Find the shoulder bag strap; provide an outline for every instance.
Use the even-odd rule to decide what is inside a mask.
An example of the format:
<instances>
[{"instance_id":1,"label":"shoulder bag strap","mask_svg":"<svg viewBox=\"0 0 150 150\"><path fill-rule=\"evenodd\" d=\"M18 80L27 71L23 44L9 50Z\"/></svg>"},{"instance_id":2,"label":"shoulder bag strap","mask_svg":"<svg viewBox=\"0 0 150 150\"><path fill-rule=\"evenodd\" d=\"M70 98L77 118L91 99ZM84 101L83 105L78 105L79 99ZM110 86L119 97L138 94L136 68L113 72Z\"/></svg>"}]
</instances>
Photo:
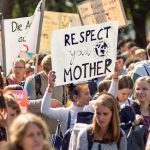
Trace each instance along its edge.
<instances>
[{"instance_id":1,"label":"shoulder bag strap","mask_svg":"<svg viewBox=\"0 0 150 150\"><path fill-rule=\"evenodd\" d=\"M91 129L88 129L87 132L87 136L88 146L88 150L91 150L92 149L93 141L93 134L91 133Z\"/></svg>"},{"instance_id":2,"label":"shoulder bag strap","mask_svg":"<svg viewBox=\"0 0 150 150\"><path fill-rule=\"evenodd\" d=\"M69 110L68 114L68 118L67 127L68 130L70 128L71 120L71 112Z\"/></svg>"},{"instance_id":3,"label":"shoulder bag strap","mask_svg":"<svg viewBox=\"0 0 150 150\"><path fill-rule=\"evenodd\" d=\"M145 70L148 76L150 76L150 75L145 65L144 66Z\"/></svg>"}]
</instances>

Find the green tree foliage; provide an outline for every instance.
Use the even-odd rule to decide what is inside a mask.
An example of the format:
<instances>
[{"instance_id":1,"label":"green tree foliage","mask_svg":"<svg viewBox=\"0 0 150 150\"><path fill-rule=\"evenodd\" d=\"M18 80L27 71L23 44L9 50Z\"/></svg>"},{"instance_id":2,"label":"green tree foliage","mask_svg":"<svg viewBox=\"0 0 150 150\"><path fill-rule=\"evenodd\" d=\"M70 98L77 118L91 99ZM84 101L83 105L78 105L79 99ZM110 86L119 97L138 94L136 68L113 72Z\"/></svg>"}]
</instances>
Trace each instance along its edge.
<instances>
[{"instance_id":1,"label":"green tree foliage","mask_svg":"<svg viewBox=\"0 0 150 150\"><path fill-rule=\"evenodd\" d=\"M139 46L144 47L147 45L146 38L146 24L148 17L149 19L150 5L150 1L148 0L123 0L124 9L125 9L127 17L132 20L134 25L134 29L136 33L136 39L135 41Z\"/></svg>"},{"instance_id":2,"label":"green tree foliage","mask_svg":"<svg viewBox=\"0 0 150 150\"><path fill-rule=\"evenodd\" d=\"M145 29L147 18L149 17L150 5L150 1L148 0L122 0L127 17L127 18L132 20L134 25L134 27L136 34L136 42L139 46L144 47L146 46L146 29ZM3 12L4 18L21 17L30 16L34 11L39 1L40 0L0 0L0 11ZM67 12L77 12L75 5L79 2L84 1L82 0L47 0L46 3L46 10L52 11Z\"/></svg>"}]
</instances>

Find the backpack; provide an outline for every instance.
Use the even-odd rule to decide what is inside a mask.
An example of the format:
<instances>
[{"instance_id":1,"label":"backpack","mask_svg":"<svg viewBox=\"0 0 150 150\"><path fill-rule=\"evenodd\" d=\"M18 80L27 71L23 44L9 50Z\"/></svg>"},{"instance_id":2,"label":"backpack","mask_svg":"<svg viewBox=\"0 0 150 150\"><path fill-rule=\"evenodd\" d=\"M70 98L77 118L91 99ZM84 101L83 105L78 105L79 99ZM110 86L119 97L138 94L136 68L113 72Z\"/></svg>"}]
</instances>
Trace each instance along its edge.
<instances>
[{"instance_id":1,"label":"backpack","mask_svg":"<svg viewBox=\"0 0 150 150\"><path fill-rule=\"evenodd\" d=\"M69 146L71 134L73 129L71 129L73 128L69 129L66 131L62 140L61 150L69 150Z\"/></svg>"},{"instance_id":2,"label":"backpack","mask_svg":"<svg viewBox=\"0 0 150 150\"><path fill-rule=\"evenodd\" d=\"M42 94L40 87L41 89L41 77L39 73L38 73L34 75L35 83L36 97L39 96L37 95L43 96L43 92ZM62 101L63 105L65 105L67 100L66 91L65 93L65 88L63 85L63 100Z\"/></svg>"},{"instance_id":3,"label":"backpack","mask_svg":"<svg viewBox=\"0 0 150 150\"><path fill-rule=\"evenodd\" d=\"M80 123L89 124L91 123L93 117L93 113L89 112L78 112L77 116L77 120L76 123ZM73 129L69 129L65 132L62 142L61 150L68 150L69 148L70 140Z\"/></svg>"},{"instance_id":4,"label":"backpack","mask_svg":"<svg viewBox=\"0 0 150 150\"><path fill-rule=\"evenodd\" d=\"M97 91L97 86L96 79L91 79L93 80L88 80L87 83L88 84L91 96L94 96Z\"/></svg>"},{"instance_id":5,"label":"backpack","mask_svg":"<svg viewBox=\"0 0 150 150\"><path fill-rule=\"evenodd\" d=\"M91 131L91 129L90 127L87 131L87 136L88 146L88 150L91 150L92 146L94 142L93 140L94 136ZM120 138L118 142L117 141L117 146L118 150L119 150L119 147L121 138L123 135L122 130L120 133Z\"/></svg>"},{"instance_id":6,"label":"backpack","mask_svg":"<svg viewBox=\"0 0 150 150\"><path fill-rule=\"evenodd\" d=\"M53 135L52 136L51 143L55 150L63 150L61 149L66 150L68 149L62 149L67 147L66 146L66 144L65 146L63 142L67 143L69 141L66 141L66 138L69 139L70 142L70 137L66 137L66 133L69 131L71 120L71 113L69 110L68 114L67 129L67 130L64 135L64 137L61 130L61 125L62 124L58 123L55 134ZM69 147L69 144L68 145Z\"/></svg>"},{"instance_id":7,"label":"backpack","mask_svg":"<svg viewBox=\"0 0 150 150\"><path fill-rule=\"evenodd\" d=\"M136 150L145 150L146 140L147 142L147 137L148 129L143 125L135 125L137 126L132 125L128 130L125 130L125 131L127 138L127 150L131 150L135 149Z\"/></svg>"},{"instance_id":8,"label":"backpack","mask_svg":"<svg viewBox=\"0 0 150 150\"><path fill-rule=\"evenodd\" d=\"M42 96L43 95L40 89L41 87L41 78L39 73L34 75L35 83L36 97L40 94Z\"/></svg>"}]
</instances>

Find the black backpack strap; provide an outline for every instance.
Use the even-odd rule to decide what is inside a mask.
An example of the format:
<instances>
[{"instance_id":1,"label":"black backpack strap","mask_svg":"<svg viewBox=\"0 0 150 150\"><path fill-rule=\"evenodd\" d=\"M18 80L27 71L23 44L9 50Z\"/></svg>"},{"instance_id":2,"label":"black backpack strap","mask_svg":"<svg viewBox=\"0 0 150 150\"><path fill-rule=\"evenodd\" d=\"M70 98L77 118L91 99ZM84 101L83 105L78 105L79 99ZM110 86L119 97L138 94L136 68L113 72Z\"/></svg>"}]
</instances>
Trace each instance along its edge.
<instances>
[{"instance_id":1,"label":"black backpack strap","mask_svg":"<svg viewBox=\"0 0 150 150\"><path fill-rule=\"evenodd\" d=\"M70 127L71 121L71 112L69 110L68 114L68 118L67 127L67 131Z\"/></svg>"},{"instance_id":2,"label":"black backpack strap","mask_svg":"<svg viewBox=\"0 0 150 150\"><path fill-rule=\"evenodd\" d=\"M123 135L121 128L120 130L120 137L118 143L117 141L117 146L118 150L119 150L121 139Z\"/></svg>"},{"instance_id":3,"label":"black backpack strap","mask_svg":"<svg viewBox=\"0 0 150 150\"><path fill-rule=\"evenodd\" d=\"M145 70L148 76L150 76L150 75L145 65L144 66Z\"/></svg>"},{"instance_id":4,"label":"black backpack strap","mask_svg":"<svg viewBox=\"0 0 150 150\"><path fill-rule=\"evenodd\" d=\"M34 76L35 80L35 84L36 96L39 95L37 94L43 95L40 89L41 87L41 79L40 74L37 74Z\"/></svg>"},{"instance_id":5,"label":"black backpack strap","mask_svg":"<svg viewBox=\"0 0 150 150\"><path fill-rule=\"evenodd\" d=\"M87 136L88 146L88 150L91 150L93 143L93 135L90 128L89 130L88 128L87 132Z\"/></svg>"},{"instance_id":6,"label":"black backpack strap","mask_svg":"<svg viewBox=\"0 0 150 150\"><path fill-rule=\"evenodd\" d=\"M67 97L66 88L64 84L63 87L63 98L62 102L65 107L67 102Z\"/></svg>"}]
</instances>

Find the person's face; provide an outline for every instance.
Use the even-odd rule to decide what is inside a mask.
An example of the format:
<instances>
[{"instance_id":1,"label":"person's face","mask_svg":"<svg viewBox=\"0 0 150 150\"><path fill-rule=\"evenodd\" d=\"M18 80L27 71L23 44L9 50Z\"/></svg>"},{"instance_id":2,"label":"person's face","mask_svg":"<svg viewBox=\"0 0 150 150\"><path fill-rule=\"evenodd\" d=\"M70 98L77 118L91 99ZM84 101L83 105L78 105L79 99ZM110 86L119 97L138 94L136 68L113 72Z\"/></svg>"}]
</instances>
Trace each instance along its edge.
<instances>
[{"instance_id":1,"label":"person's face","mask_svg":"<svg viewBox=\"0 0 150 150\"><path fill-rule=\"evenodd\" d=\"M6 117L7 123L11 124L16 117L17 117L17 113L16 110L13 109L9 107L7 107L7 119Z\"/></svg>"},{"instance_id":2,"label":"person's face","mask_svg":"<svg viewBox=\"0 0 150 150\"><path fill-rule=\"evenodd\" d=\"M86 86L82 86L79 92L79 95L77 97L77 102L80 106L84 106L89 104L89 102L91 99L91 97L88 85L84 85Z\"/></svg>"},{"instance_id":3,"label":"person's face","mask_svg":"<svg viewBox=\"0 0 150 150\"><path fill-rule=\"evenodd\" d=\"M42 133L38 126L32 123L30 123L27 127L27 129L22 141L20 144L20 145L23 149L24 150L42 150L43 148L43 144L44 138Z\"/></svg>"},{"instance_id":4,"label":"person's face","mask_svg":"<svg viewBox=\"0 0 150 150\"><path fill-rule=\"evenodd\" d=\"M118 91L118 96L117 94L118 99L120 102L124 102L126 99L127 101L127 99L130 94L130 89L128 88L124 88L119 90Z\"/></svg>"},{"instance_id":5,"label":"person's face","mask_svg":"<svg viewBox=\"0 0 150 150\"><path fill-rule=\"evenodd\" d=\"M121 70L122 70L122 69L124 65L124 61L121 57L120 59L117 59L118 69Z\"/></svg>"},{"instance_id":6,"label":"person's face","mask_svg":"<svg viewBox=\"0 0 150 150\"><path fill-rule=\"evenodd\" d=\"M96 109L95 112L96 110L95 114L96 112L96 120L98 124L101 129L105 129L108 128L109 125L112 117L112 111L107 107L103 105L99 105Z\"/></svg>"},{"instance_id":7,"label":"person's face","mask_svg":"<svg viewBox=\"0 0 150 150\"><path fill-rule=\"evenodd\" d=\"M150 84L143 80L144 81L139 80L141 81L136 81L135 86L135 96L137 100L141 103L143 103L147 102L149 105L150 95Z\"/></svg>"},{"instance_id":8,"label":"person's face","mask_svg":"<svg viewBox=\"0 0 150 150\"><path fill-rule=\"evenodd\" d=\"M23 78L25 74L25 67L23 62L16 62L14 65L14 70L13 70L16 77L22 77Z\"/></svg>"}]
</instances>

